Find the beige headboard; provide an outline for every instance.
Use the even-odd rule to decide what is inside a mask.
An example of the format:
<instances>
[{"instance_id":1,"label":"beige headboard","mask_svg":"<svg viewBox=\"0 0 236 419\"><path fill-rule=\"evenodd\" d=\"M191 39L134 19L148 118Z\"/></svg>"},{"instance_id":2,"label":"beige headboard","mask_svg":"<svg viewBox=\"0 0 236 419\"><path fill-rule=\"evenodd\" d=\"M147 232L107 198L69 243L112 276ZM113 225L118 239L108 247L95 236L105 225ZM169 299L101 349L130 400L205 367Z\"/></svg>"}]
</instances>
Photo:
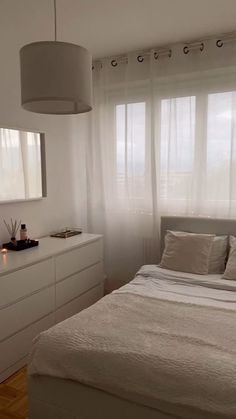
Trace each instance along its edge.
<instances>
[{"instance_id":1,"label":"beige headboard","mask_svg":"<svg viewBox=\"0 0 236 419\"><path fill-rule=\"evenodd\" d=\"M196 217L190 217L168 216L161 216L161 253L164 248L164 240L165 234L167 230L182 231L197 233L213 233L219 235L236 235L236 220L224 219L219 219Z\"/></svg>"}]
</instances>

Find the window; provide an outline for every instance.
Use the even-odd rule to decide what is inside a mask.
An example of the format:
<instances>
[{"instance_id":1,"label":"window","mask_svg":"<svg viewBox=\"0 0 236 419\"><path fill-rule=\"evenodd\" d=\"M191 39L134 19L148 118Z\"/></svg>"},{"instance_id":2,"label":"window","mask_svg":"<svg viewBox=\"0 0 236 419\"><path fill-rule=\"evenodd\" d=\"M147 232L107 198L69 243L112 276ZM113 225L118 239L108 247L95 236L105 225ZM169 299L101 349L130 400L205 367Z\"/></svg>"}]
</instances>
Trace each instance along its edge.
<instances>
[{"instance_id":1,"label":"window","mask_svg":"<svg viewBox=\"0 0 236 419\"><path fill-rule=\"evenodd\" d=\"M44 135L39 133L35 133L26 131L21 131L13 129L0 128L0 176L1 180L0 187L0 202L16 200L38 199L46 195L45 162Z\"/></svg>"},{"instance_id":2,"label":"window","mask_svg":"<svg viewBox=\"0 0 236 419\"><path fill-rule=\"evenodd\" d=\"M116 176L118 192L118 197L135 201L135 207L143 210L152 211L153 198L158 201L158 205L163 213L223 216L236 216L236 91L232 91L213 93L200 89L198 93L179 97L156 98L158 105L155 109L155 122L149 112L146 102L140 102L116 105ZM156 164L154 170L152 153L154 149ZM155 147L149 145L154 141ZM152 137L148 134L152 130ZM155 124L157 125L154 133Z\"/></svg>"}]
</instances>

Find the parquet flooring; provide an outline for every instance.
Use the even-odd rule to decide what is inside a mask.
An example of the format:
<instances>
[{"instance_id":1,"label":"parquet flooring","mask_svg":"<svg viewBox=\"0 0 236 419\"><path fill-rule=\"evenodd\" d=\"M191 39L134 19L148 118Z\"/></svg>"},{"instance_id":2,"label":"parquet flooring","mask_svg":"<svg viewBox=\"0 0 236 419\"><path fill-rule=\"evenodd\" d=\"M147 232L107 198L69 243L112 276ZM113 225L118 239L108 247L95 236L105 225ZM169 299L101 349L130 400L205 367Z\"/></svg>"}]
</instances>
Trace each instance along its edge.
<instances>
[{"instance_id":1,"label":"parquet flooring","mask_svg":"<svg viewBox=\"0 0 236 419\"><path fill-rule=\"evenodd\" d=\"M6 380L0 384L0 419L27 419L28 415L28 409L27 386L27 378L26 367L20 370Z\"/></svg>"}]
</instances>

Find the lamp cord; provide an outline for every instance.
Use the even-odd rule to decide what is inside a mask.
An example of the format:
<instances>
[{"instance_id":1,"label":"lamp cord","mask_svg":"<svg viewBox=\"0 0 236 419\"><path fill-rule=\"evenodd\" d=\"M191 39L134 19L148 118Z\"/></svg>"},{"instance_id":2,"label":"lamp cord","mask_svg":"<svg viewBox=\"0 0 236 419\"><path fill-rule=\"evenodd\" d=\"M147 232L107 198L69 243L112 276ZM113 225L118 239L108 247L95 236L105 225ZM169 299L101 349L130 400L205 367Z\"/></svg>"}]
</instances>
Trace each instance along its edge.
<instances>
[{"instance_id":1,"label":"lamp cord","mask_svg":"<svg viewBox=\"0 0 236 419\"><path fill-rule=\"evenodd\" d=\"M55 41L57 41L57 15L56 4L56 0L54 0L54 27Z\"/></svg>"}]
</instances>

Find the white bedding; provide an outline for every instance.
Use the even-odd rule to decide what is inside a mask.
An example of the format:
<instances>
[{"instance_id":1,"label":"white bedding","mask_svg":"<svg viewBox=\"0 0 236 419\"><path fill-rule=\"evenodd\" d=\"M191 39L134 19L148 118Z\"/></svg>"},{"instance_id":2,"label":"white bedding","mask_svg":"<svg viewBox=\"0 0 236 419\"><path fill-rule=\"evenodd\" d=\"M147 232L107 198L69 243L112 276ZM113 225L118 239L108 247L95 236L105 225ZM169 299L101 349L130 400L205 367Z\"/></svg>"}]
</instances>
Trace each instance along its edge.
<instances>
[{"instance_id":1,"label":"white bedding","mask_svg":"<svg viewBox=\"0 0 236 419\"><path fill-rule=\"evenodd\" d=\"M209 275L203 276L170 271L151 265L142 267L132 282L102 299L92 307L40 334L34 343L29 370L30 375L38 374L71 379L143 405L149 406L164 412L188 419L212 418L236 418L236 281L221 280L219 275Z\"/></svg>"}]
</instances>

